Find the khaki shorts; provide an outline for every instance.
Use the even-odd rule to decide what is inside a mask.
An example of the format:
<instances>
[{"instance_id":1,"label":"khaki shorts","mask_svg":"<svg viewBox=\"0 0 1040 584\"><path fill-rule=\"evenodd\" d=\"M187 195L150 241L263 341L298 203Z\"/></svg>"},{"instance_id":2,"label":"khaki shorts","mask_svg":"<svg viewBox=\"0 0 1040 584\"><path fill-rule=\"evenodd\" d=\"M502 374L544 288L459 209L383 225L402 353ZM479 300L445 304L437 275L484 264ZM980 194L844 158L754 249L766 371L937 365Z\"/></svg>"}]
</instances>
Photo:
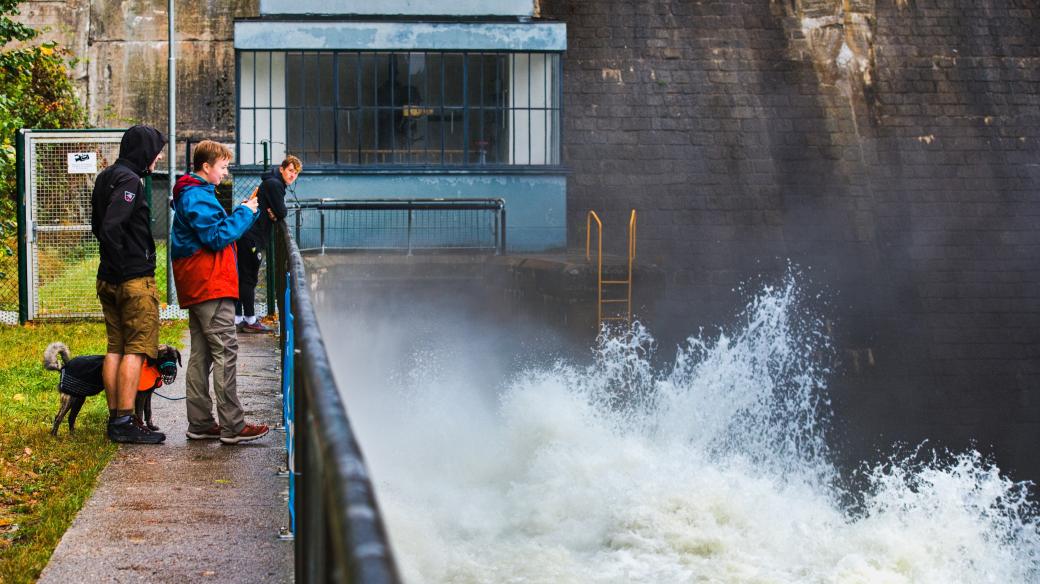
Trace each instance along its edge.
<instances>
[{"instance_id":1,"label":"khaki shorts","mask_svg":"<svg viewBox=\"0 0 1040 584\"><path fill-rule=\"evenodd\" d=\"M97 294L101 304L105 320L108 343L107 352L119 354L143 354L153 359L157 357L159 330L159 301L154 277L139 277L117 284L112 284L99 279L96 284Z\"/></svg>"}]
</instances>

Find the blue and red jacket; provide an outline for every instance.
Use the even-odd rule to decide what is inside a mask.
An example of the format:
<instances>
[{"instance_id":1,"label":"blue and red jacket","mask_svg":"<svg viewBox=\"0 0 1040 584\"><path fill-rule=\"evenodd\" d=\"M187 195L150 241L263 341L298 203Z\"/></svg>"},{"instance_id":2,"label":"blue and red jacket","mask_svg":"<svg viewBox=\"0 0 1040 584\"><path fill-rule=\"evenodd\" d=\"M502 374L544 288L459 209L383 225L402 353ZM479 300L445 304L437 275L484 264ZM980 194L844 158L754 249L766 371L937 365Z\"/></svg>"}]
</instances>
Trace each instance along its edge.
<instances>
[{"instance_id":1,"label":"blue and red jacket","mask_svg":"<svg viewBox=\"0 0 1040 584\"><path fill-rule=\"evenodd\" d=\"M238 278L235 242L252 226L256 216L248 207L238 206L228 216L216 198L214 185L194 174L180 176L175 185L173 198L174 218L170 246L174 277L180 306L185 307L210 300L223 298L238 299Z\"/></svg>"}]
</instances>

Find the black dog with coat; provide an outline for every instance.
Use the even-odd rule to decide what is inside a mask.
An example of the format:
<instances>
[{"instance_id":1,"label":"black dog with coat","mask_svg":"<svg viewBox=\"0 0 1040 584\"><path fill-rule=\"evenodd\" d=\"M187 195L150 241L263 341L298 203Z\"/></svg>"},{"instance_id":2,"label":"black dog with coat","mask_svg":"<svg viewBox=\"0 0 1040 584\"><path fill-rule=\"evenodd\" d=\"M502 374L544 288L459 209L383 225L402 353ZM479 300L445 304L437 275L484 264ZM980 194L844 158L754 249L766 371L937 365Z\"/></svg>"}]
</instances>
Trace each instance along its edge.
<instances>
[{"instance_id":1,"label":"black dog with coat","mask_svg":"<svg viewBox=\"0 0 1040 584\"><path fill-rule=\"evenodd\" d=\"M64 417L68 415L69 434L74 433L75 421L86 399L105 391L102 376L104 355L90 355L71 358L68 348L62 342L54 342L47 347L43 356L44 369L59 371L61 375L58 385L61 401L59 410L53 421L51 434L55 436ZM171 384L176 379L178 366L182 363L179 350L168 345L159 345L157 359L146 358L142 371L142 379L147 385L139 388L135 400L135 416L151 430L159 430L152 424L151 401L154 390L165 384Z\"/></svg>"}]
</instances>

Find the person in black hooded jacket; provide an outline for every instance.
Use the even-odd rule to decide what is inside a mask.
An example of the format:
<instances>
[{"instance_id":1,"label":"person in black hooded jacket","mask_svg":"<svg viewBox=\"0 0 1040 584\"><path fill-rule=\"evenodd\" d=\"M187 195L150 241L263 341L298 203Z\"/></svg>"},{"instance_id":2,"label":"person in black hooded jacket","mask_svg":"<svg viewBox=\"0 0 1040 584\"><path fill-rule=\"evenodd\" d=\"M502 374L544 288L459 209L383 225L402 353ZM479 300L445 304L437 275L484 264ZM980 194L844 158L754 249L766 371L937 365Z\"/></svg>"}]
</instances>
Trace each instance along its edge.
<instances>
[{"instance_id":1,"label":"person in black hooded jacket","mask_svg":"<svg viewBox=\"0 0 1040 584\"><path fill-rule=\"evenodd\" d=\"M167 140L157 129L147 126L134 126L125 132L120 143L119 158L97 175L91 199L92 211L91 228L99 243L100 262L97 274L97 292L105 319L108 344L102 373L110 414L107 432L111 441L158 444L166 438L162 433L150 431L132 417L139 378L145 358L157 358L159 325L159 303L155 281L155 243L152 237L149 204L145 196L143 178L153 171Z\"/></svg>"},{"instance_id":2,"label":"person in black hooded jacket","mask_svg":"<svg viewBox=\"0 0 1040 584\"><path fill-rule=\"evenodd\" d=\"M262 333L271 332L270 328L258 321L255 315L255 292L258 281L259 269L263 254L267 247L274 222L283 220L286 216L285 189L294 182L302 169L302 162L295 156L288 154L279 167L265 177L257 192L259 207L257 219L250 229L238 242L237 262L239 278L239 300L235 302L236 314L236 327L238 331L249 333Z\"/></svg>"}]
</instances>

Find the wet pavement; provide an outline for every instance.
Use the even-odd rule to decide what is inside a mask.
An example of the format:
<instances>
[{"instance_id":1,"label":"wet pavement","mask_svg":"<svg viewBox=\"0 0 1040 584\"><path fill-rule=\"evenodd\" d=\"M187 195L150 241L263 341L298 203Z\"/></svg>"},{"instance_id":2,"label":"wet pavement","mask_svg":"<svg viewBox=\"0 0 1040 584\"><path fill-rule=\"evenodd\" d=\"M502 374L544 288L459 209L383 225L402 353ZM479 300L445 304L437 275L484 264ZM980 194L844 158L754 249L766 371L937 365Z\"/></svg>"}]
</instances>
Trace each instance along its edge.
<instances>
[{"instance_id":1,"label":"wet pavement","mask_svg":"<svg viewBox=\"0 0 1040 584\"><path fill-rule=\"evenodd\" d=\"M231 446L215 440L187 440L184 433L187 427L184 402L153 397L153 420L168 436L164 446L124 445L100 476L99 484L62 539L38 582L43 583L91 582L173 582L270 583L293 581L293 543L279 540L279 529L287 525L287 479L275 474L285 461L285 433L273 429L281 421L280 370L277 339L271 336L239 334L238 393L249 423L267 423L273 430L259 441ZM184 367L175 383L158 391L170 397L184 397ZM188 350L182 351L186 368Z\"/></svg>"}]
</instances>

